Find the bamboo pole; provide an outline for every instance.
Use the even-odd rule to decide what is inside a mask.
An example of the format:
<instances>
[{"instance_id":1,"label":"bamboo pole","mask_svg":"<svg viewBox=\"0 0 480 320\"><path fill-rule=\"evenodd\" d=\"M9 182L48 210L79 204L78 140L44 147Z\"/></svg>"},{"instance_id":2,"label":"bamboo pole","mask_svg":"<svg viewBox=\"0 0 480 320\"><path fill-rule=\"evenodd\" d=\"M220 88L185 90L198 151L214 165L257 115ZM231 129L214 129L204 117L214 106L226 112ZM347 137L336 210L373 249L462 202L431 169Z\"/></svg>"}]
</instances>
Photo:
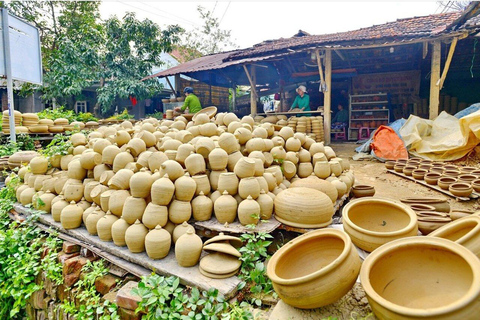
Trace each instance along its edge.
<instances>
[{"instance_id":1,"label":"bamboo pole","mask_svg":"<svg viewBox=\"0 0 480 320\"><path fill-rule=\"evenodd\" d=\"M331 49L327 49L325 52L325 75L326 89L324 93L324 126L325 144L329 145L331 138L330 134L331 130L331 74L332 68L331 64L332 60L332 56Z\"/></svg>"},{"instance_id":2,"label":"bamboo pole","mask_svg":"<svg viewBox=\"0 0 480 320\"><path fill-rule=\"evenodd\" d=\"M250 96L251 104L251 115L254 116L257 114L257 101L256 82L256 71L255 66L251 66L251 70L249 74L248 68L244 64L243 66L245 72L251 86L251 92Z\"/></svg>"},{"instance_id":3,"label":"bamboo pole","mask_svg":"<svg viewBox=\"0 0 480 320\"><path fill-rule=\"evenodd\" d=\"M456 46L458 39L457 37L454 37L451 44L447 58L445 64L441 77L436 83L440 91L443 87L443 85L447 75L453 56Z\"/></svg>"},{"instance_id":4,"label":"bamboo pole","mask_svg":"<svg viewBox=\"0 0 480 320\"><path fill-rule=\"evenodd\" d=\"M437 84L440 78L441 49L441 45L440 41L435 41L433 44L432 58L431 65L430 93L429 114L429 119L433 119L437 117L439 113L439 96L440 88Z\"/></svg>"}]
</instances>

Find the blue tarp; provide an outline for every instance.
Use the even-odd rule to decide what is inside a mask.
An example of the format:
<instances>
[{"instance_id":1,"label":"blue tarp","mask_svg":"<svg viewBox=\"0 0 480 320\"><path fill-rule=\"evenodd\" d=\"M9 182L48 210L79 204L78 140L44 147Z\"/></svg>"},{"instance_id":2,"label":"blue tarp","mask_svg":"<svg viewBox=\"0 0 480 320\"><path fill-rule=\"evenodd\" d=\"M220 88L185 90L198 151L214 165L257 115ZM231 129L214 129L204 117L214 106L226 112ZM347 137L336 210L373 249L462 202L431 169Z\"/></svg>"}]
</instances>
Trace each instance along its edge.
<instances>
[{"instance_id":1,"label":"blue tarp","mask_svg":"<svg viewBox=\"0 0 480 320\"><path fill-rule=\"evenodd\" d=\"M476 103L465 109L461 111L460 111L454 115L455 117L459 119L464 117L479 110L480 110L480 103Z\"/></svg>"}]
</instances>

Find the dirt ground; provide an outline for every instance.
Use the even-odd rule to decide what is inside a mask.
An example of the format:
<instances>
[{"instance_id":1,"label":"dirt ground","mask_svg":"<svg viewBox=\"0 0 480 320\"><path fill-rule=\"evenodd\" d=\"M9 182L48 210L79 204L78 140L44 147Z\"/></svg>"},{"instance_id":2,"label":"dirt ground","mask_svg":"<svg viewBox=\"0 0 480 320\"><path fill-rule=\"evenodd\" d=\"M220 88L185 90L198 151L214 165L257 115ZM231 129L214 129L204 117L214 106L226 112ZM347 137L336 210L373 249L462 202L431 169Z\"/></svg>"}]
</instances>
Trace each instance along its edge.
<instances>
[{"instance_id":1,"label":"dirt ground","mask_svg":"<svg viewBox=\"0 0 480 320\"><path fill-rule=\"evenodd\" d=\"M423 196L432 197L442 197L447 198L452 209L459 209L480 210L480 200L462 201L458 201L437 191L387 172L383 162L376 160L368 160L354 161L351 156L356 155L355 148L360 145L353 143L335 143L331 145L338 157L348 159L354 172L356 184L369 184L374 186L376 191L375 197L380 197L389 198L394 200L398 200L405 197L419 197Z\"/></svg>"}]
</instances>

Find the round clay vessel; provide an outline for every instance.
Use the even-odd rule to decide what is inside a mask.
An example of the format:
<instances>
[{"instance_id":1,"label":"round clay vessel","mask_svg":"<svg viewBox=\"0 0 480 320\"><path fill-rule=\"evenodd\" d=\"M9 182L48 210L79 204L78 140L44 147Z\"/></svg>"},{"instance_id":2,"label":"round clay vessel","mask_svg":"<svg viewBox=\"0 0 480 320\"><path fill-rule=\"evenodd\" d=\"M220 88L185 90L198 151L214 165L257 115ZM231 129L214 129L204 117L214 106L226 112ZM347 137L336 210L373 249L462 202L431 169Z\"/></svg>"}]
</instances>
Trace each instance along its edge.
<instances>
[{"instance_id":1,"label":"round clay vessel","mask_svg":"<svg viewBox=\"0 0 480 320\"><path fill-rule=\"evenodd\" d=\"M128 227L125 233L125 241L128 248L132 253L140 253L145 251L145 238L148 233L148 229L137 219L134 224Z\"/></svg>"},{"instance_id":2,"label":"round clay vessel","mask_svg":"<svg viewBox=\"0 0 480 320\"><path fill-rule=\"evenodd\" d=\"M264 189L262 189L259 196L256 200L260 207L260 219L263 220L269 220L271 217L273 213L274 206L274 202L272 198L266 194Z\"/></svg>"},{"instance_id":3,"label":"round clay vessel","mask_svg":"<svg viewBox=\"0 0 480 320\"><path fill-rule=\"evenodd\" d=\"M475 180L477 179L477 176L469 174L462 174L458 176L458 177L459 182L469 183L470 184Z\"/></svg>"},{"instance_id":4,"label":"round clay vessel","mask_svg":"<svg viewBox=\"0 0 480 320\"><path fill-rule=\"evenodd\" d=\"M61 212L64 208L68 206L69 204L67 201L63 200L58 200L52 205L51 209L52 219L53 217L54 221L59 222L61 221Z\"/></svg>"},{"instance_id":5,"label":"round clay vessel","mask_svg":"<svg viewBox=\"0 0 480 320\"><path fill-rule=\"evenodd\" d=\"M477 192L480 192L480 179L475 179L477 180L472 181L472 185L473 189Z\"/></svg>"},{"instance_id":6,"label":"round clay vessel","mask_svg":"<svg viewBox=\"0 0 480 320\"><path fill-rule=\"evenodd\" d=\"M151 188L153 181L151 174L142 169L141 171L136 173L132 175L129 182L130 188L130 192L133 197L144 198L148 197L150 194Z\"/></svg>"},{"instance_id":7,"label":"round clay vessel","mask_svg":"<svg viewBox=\"0 0 480 320\"><path fill-rule=\"evenodd\" d=\"M87 173L87 170L82 167L81 164L80 159L73 159L68 165L68 177L71 179L82 180L86 177Z\"/></svg>"},{"instance_id":8,"label":"round clay vessel","mask_svg":"<svg viewBox=\"0 0 480 320\"><path fill-rule=\"evenodd\" d=\"M243 179L241 178L253 177L255 173L255 160L251 158L244 157L240 159L239 160L234 167L234 171L238 178Z\"/></svg>"},{"instance_id":9,"label":"round clay vessel","mask_svg":"<svg viewBox=\"0 0 480 320\"><path fill-rule=\"evenodd\" d=\"M227 222L228 223L232 223L235 219L237 215L237 208L238 204L234 197L230 195L226 190L220 197L214 201L214 210L215 216L219 223L223 224Z\"/></svg>"},{"instance_id":10,"label":"round clay vessel","mask_svg":"<svg viewBox=\"0 0 480 320\"><path fill-rule=\"evenodd\" d=\"M394 167L394 169L396 172L403 173L403 168L407 165L401 164L396 164Z\"/></svg>"},{"instance_id":11,"label":"round clay vessel","mask_svg":"<svg viewBox=\"0 0 480 320\"><path fill-rule=\"evenodd\" d=\"M452 221L450 217L446 216L439 216L433 215L427 216L429 215L426 215L422 216L417 216L418 224L418 228L421 232L422 234L427 235L433 231L451 222Z\"/></svg>"},{"instance_id":12,"label":"round clay vessel","mask_svg":"<svg viewBox=\"0 0 480 320\"><path fill-rule=\"evenodd\" d=\"M188 202L192 200L195 194L196 188L197 186L195 180L191 178L189 174L187 172L185 175L177 179L174 184L175 188L175 198L178 200L182 201L186 201Z\"/></svg>"},{"instance_id":13,"label":"round clay vessel","mask_svg":"<svg viewBox=\"0 0 480 320\"><path fill-rule=\"evenodd\" d=\"M185 162L185 166L190 175L193 176L199 174L204 174L206 170L206 165L205 160L202 155L193 153L186 158Z\"/></svg>"},{"instance_id":14,"label":"round clay vessel","mask_svg":"<svg viewBox=\"0 0 480 320\"><path fill-rule=\"evenodd\" d=\"M213 201L208 197L204 195L203 191L201 191L199 195L194 198L191 203L192 203L193 218L197 221L205 221L210 220L213 210Z\"/></svg>"},{"instance_id":15,"label":"round clay vessel","mask_svg":"<svg viewBox=\"0 0 480 320\"><path fill-rule=\"evenodd\" d=\"M256 225L260 218L260 206L250 195L238 205L238 219L242 225Z\"/></svg>"},{"instance_id":16,"label":"round clay vessel","mask_svg":"<svg viewBox=\"0 0 480 320\"><path fill-rule=\"evenodd\" d=\"M167 206L172 199L175 191L175 187L174 183L170 180L168 175L164 175L163 177L155 181L152 185L151 190L151 194L152 202L159 205Z\"/></svg>"},{"instance_id":17,"label":"round clay vessel","mask_svg":"<svg viewBox=\"0 0 480 320\"><path fill-rule=\"evenodd\" d=\"M56 197L55 194L51 193L50 191L46 191L43 195L40 196L40 200L44 203L42 204L40 204L37 209L43 211L48 212L46 213L51 213L51 204L54 198Z\"/></svg>"},{"instance_id":18,"label":"round clay vessel","mask_svg":"<svg viewBox=\"0 0 480 320\"><path fill-rule=\"evenodd\" d=\"M341 198L346 192L347 194L347 185L343 182L337 179L333 180L332 179L331 184L335 187L336 187L338 193L338 197Z\"/></svg>"},{"instance_id":19,"label":"round clay vessel","mask_svg":"<svg viewBox=\"0 0 480 320\"><path fill-rule=\"evenodd\" d=\"M457 182L455 183L450 184L448 190L454 195L460 197L469 197L473 190L472 186L469 183Z\"/></svg>"},{"instance_id":20,"label":"round clay vessel","mask_svg":"<svg viewBox=\"0 0 480 320\"><path fill-rule=\"evenodd\" d=\"M274 201L275 213L275 218L282 223L295 227L306 228L318 228L327 226L331 223L334 212L331 199L322 192L314 189L302 187L297 187L284 190L277 194Z\"/></svg>"},{"instance_id":21,"label":"round clay vessel","mask_svg":"<svg viewBox=\"0 0 480 320\"><path fill-rule=\"evenodd\" d=\"M181 236L187 233L187 232L189 228L193 228L193 226L189 225L185 220L184 222L178 225L177 225L173 231L172 238L174 243L176 243L178 239Z\"/></svg>"},{"instance_id":22,"label":"round clay vessel","mask_svg":"<svg viewBox=\"0 0 480 320\"><path fill-rule=\"evenodd\" d=\"M323 180L315 176L310 176L303 179L299 179L291 183L291 188L301 187L305 187L315 189L324 193L331 199L332 203L335 203L338 197L338 192L336 188L328 181Z\"/></svg>"},{"instance_id":23,"label":"round clay vessel","mask_svg":"<svg viewBox=\"0 0 480 320\"><path fill-rule=\"evenodd\" d=\"M447 177L451 177L458 178L458 176L462 173L458 170L446 170L443 172L443 176Z\"/></svg>"},{"instance_id":24,"label":"round clay vessel","mask_svg":"<svg viewBox=\"0 0 480 320\"><path fill-rule=\"evenodd\" d=\"M395 165L395 161L390 160L385 162L385 167L389 170L393 170Z\"/></svg>"},{"instance_id":25,"label":"round clay vessel","mask_svg":"<svg viewBox=\"0 0 480 320\"><path fill-rule=\"evenodd\" d=\"M211 188L210 182L208 177L205 173L201 175L197 175L192 177L196 184L195 196L198 196L202 191L204 195L208 195L210 194Z\"/></svg>"},{"instance_id":26,"label":"round clay vessel","mask_svg":"<svg viewBox=\"0 0 480 320\"><path fill-rule=\"evenodd\" d=\"M315 174L318 178L325 179L331 175L331 173L330 164L326 161L318 161L315 163L314 172Z\"/></svg>"},{"instance_id":27,"label":"round clay vessel","mask_svg":"<svg viewBox=\"0 0 480 320\"><path fill-rule=\"evenodd\" d=\"M102 162L102 155L96 152L91 152L85 151L81 154L80 161L80 162L83 168L88 170L92 170L97 165L101 164Z\"/></svg>"},{"instance_id":28,"label":"round clay vessel","mask_svg":"<svg viewBox=\"0 0 480 320\"><path fill-rule=\"evenodd\" d=\"M98 207L95 210L89 214L85 220L85 225L88 232L92 235L97 235L97 223L104 215L105 217L105 212Z\"/></svg>"},{"instance_id":29,"label":"round clay vessel","mask_svg":"<svg viewBox=\"0 0 480 320\"><path fill-rule=\"evenodd\" d=\"M237 258L227 254L219 252L215 252L210 254L209 254L202 258L199 265L200 270L206 271L208 275L209 274L220 275L228 275L232 273L232 272L236 273L241 265L241 261Z\"/></svg>"},{"instance_id":30,"label":"round clay vessel","mask_svg":"<svg viewBox=\"0 0 480 320\"><path fill-rule=\"evenodd\" d=\"M249 178L244 178L240 180L238 187L238 193L242 199L246 199L250 195L253 199L257 199L260 194L260 186L258 180L254 177L247 177Z\"/></svg>"},{"instance_id":31,"label":"round clay vessel","mask_svg":"<svg viewBox=\"0 0 480 320\"><path fill-rule=\"evenodd\" d=\"M184 223L182 222L187 221L191 218L192 210L191 203L188 201L182 201L175 199L170 203L168 211L169 213L169 220L174 223L177 224Z\"/></svg>"},{"instance_id":32,"label":"round clay vessel","mask_svg":"<svg viewBox=\"0 0 480 320\"><path fill-rule=\"evenodd\" d=\"M193 227L188 229L188 231L178 239L175 245L175 256L177 261L180 266L185 267L190 267L195 265L198 263L202 249L203 244L201 238L194 233Z\"/></svg>"},{"instance_id":33,"label":"round clay vessel","mask_svg":"<svg viewBox=\"0 0 480 320\"><path fill-rule=\"evenodd\" d=\"M41 156L37 156L33 158L32 158L29 163L30 171L34 174L44 174L47 172L48 168L48 159L45 157Z\"/></svg>"},{"instance_id":34,"label":"round clay vessel","mask_svg":"<svg viewBox=\"0 0 480 320\"><path fill-rule=\"evenodd\" d=\"M421 180L423 180L426 173L428 173L429 172L425 169L416 169L412 171L412 175L414 179Z\"/></svg>"},{"instance_id":35,"label":"round clay vessel","mask_svg":"<svg viewBox=\"0 0 480 320\"><path fill-rule=\"evenodd\" d=\"M372 197L375 193L375 191L374 186L368 185L357 185L352 187L352 192L356 198L367 197Z\"/></svg>"},{"instance_id":36,"label":"round clay vessel","mask_svg":"<svg viewBox=\"0 0 480 320\"><path fill-rule=\"evenodd\" d=\"M64 229L74 229L80 227L80 226L82 222L82 217L83 211L81 207L77 205L74 201L71 201L69 205L62 209L60 217L60 221Z\"/></svg>"},{"instance_id":37,"label":"round clay vessel","mask_svg":"<svg viewBox=\"0 0 480 320\"><path fill-rule=\"evenodd\" d=\"M100 219L98 220L97 225L97 233L99 238L103 241L112 241L112 225L119 219L109 211L107 211L106 215L105 215Z\"/></svg>"},{"instance_id":38,"label":"round clay vessel","mask_svg":"<svg viewBox=\"0 0 480 320\"><path fill-rule=\"evenodd\" d=\"M436 209L435 207L430 205L419 203L413 203L409 205L411 209L415 211L415 212L424 211L435 211Z\"/></svg>"},{"instance_id":39,"label":"round clay vessel","mask_svg":"<svg viewBox=\"0 0 480 320\"><path fill-rule=\"evenodd\" d=\"M161 165L160 175L163 176L166 174L168 174L169 179L174 182L177 178L179 178L184 175L184 171L181 165L177 162L173 160L168 160L164 162Z\"/></svg>"},{"instance_id":40,"label":"round clay vessel","mask_svg":"<svg viewBox=\"0 0 480 320\"><path fill-rule=\"evenodd\" d=\"M146 207L142 217L142 222L147 228L152 229L156 227L157 225L164 226L168 223L168 206L163 206L157 205L150 201Z\"/></svg>"},{"instance_id":41,"label":"round clay vessel","mask_svg":"<svg viewBox=\"0 0 480 320\"><path fill-rule=\"evenodd\" d=\"M127 190L111 190L114 192L111 192L108 203L108 208L114 216L120 217L122 214L124 204L127 198L131 196L130 192Z\"/></svg>"},{"instance_id":42,"label":"round clay vessel","mask_svg":"<svg viewBox=\"0 0 480 320\"><path fill-rule=\"evenodd\" d=\"M127 198L126 198L122 211L122 217L127 223L131 224L135 223L136 219L141 221L142 217L147 205L145 199L143 198L138 198L131 196Z\"/></svg>"},{"instance_id":43,"label":"round clay vessel","mask_svg":"<svg viewBox=\"0 0 480 320\"><path fill-rule=\"evenodd\" d=\"M350 202L343 208L343 215L342 219L345 232L350 236L354 244L367 252L371 252L380 246L395 239L412 236L416 236L418 231L416 214L409 206L389 200L374 198L365 198Z\"/></svg>"},{"instance_id":44,"label":"round clay vessel","mask_svg":"<svg viewBox=\"0 0 480 320\"><path fill-rule=\"evenodd\" d=\"M370 305L376 317L380 319L426 319L433 320L474 319L478 318L478 311L480 307L480 261L472 252L458 244L449 240L433 237L413 237L393 241L381 247L368 256L363 263L360 273L360 279L367 296Z\"/></svg>"},{"instance_id":45,"label":"round clay vessel","mask_svg":"<svg viewBox=\"0 0 480 320\"><path fill-rule=\"evenodd\" d=\"M127 230L130 225L122 218L119 219L113 223L111 230L112 234L112 239L115 245L120 246L126 246L125 237L126 230Z\"/></svg>"},{"instance_id":46,"label":"round clay vessel","mask_svg":"<svg viewBox=\"0 0 480 320\"><path fill-rule=\"evenodd\" d=\"M436 185L441 176L441 174L437 172L430 172L425 174L424 179L426 183L432 185Z\"/></svg>"},{"instance_id":47,"label":"round clay vessel","mask_svg":"<svg viewBox=\"0 0 480 320\"><path fill-rule=\"evenodd\" d=\"M227 172L229 173L224 173L220 174L218 182L218 189L217 189L221 194L225 191L227 191L230 195L234 195L237 194L239 181L236 174L231 172Z\"/></svg>"},{"instance_id":48,"label":"round clay vessel","mask_svg":"<svg viewBox=\"0 0 480 320\"><path fill-rule=\"evenodd\" d=\"M439 178L437 182L438 186L443 189L446 190L448 190L450 185L456 182L457 180L456 178L449 176L444 176L440 178Z\"/></svg>"},{"instance_id":49,"label":"round clay vessel","mask_svg":"<svg viewBox=\"0 0 480 320\"><path fill-rule=\"evenodd\" d=\"M120 170L116 172L114 176L109 180L108 185L111 188L117 190L128 190L130 187L130 180L134 174L135 173L131 170L127 169L120 169Z\"/></svg>"},{"instance_id":50,"label":"round clay vessel","mask_svg":"<svg viewBox=\"0 0 480 320\"><path fill-rule=\"evenodd\" d=\"M304 163L300 163L298 167L297 174L300 178L305 178L311 175L313 171L313 166L311 163L307 162L302 162Z\"/></svg>"},{"instance_id":51,"label":"round clay vessel","mask_svg":"<svg viewBox=\"0 0 480 320\"><path fill-rule=\"evenodd\" d=\"M417 204L424 204L433 206L435 209L435 211L444 212L450 212L450 206L448 203L446 198L423 197L422 197L407 197L409 198L404 198L400 199L401 202L408 205Z\"/></svg>"},{"instance_id":52,"label":"round clay vessel","mask_svg":"<svg viewBox=\"0 0 480 320\"><path fill-rule=\"evenodd\" d=\"M64 194L65 200L69 202L71 201L75 201L76 202L80 201L84 194L84 187L82 181L73 179L70 179L65 183L63 192Z\"/></svg>"},{"instance_id":53,"label":"round clay vessel","mask_svg":"<svg viewBox=\"0 0 480 320\"><path fill-rule=\"evenodd\" d=\"M210 168L213 170L223 170L227 167L228 161L228 153L223 149L219 147L217 147L209 153L208 157Z\"/></svg>"},{"instance_id":54,"label":"round clay vessel","mask_svg":"<svg viewBox=\"0 0 480 320\"><path fill-rule=\"evenodd\" d=\"M403 171L402 171L405 175L410 176L412 176L413 170L415 170L418 168L415 166L408 165L404 167L403 166Z\"/></svg>"},{"instance_id":55,"label":"round clay vessel","mask_svg":"<svg viewBox=\"0 0 480 320\"><path fill-rule=\"evenodd\" d=\"M360 270L361 262L356 250L347 234L339 230L333 229L323 229L309 232L290 241L274 254L267 265L267 273L272 282L275 291L284 302L297 308L306 309L318 308L335 302L345 295L354 285Z\"/></svg>"},{"instance_id":56,"label":"round clay vessel","mask_svg":"<svg viewBox=\"0 0 480 320\"><path fill-rule=\"evenodd\" d=\"M167 256L170 250L171 244L171 237L170 233L159 225L158 225L148 233L145 238L145 248L148 256L152 259L161 259Z\"/></svg>"}]
</instances>

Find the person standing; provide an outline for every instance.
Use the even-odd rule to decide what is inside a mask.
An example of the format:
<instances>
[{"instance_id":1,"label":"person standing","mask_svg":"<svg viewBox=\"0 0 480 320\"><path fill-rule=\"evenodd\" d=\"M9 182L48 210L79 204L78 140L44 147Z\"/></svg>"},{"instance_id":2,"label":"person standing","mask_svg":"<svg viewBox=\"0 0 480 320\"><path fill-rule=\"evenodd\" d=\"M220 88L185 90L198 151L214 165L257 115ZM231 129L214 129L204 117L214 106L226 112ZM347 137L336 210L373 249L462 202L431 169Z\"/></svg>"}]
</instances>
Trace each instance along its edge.
<instances>
[{"instance_id":1,"label":"person standing","mask_svg":"<svg viewBox=\"0 0 480 320\"><path fill-rule=\"evenodd\" d=\"M311 111L310 106L310 99L305 86L301 85L295 90L298 94L298 95L295 99L289 111L291 111L295 108L299 108L302 111ZM310 114L305 114L305 116L310 116Z\"/></svg>"},{"instance_id":2,"label":"person standing","mask_svg":"<svg viewBox=\"0 0 480 320\"><path fill-rule=\"evenodd\" d=\"M186 98L182 107L176 107L175 110L177 112L183 112L188 108L190 114L194 114L201 110L202 108L199 98L194 94L193 88L189 87L185 87L184 89L184 93L186 96Z\"/></svg>"}]
</instances>

